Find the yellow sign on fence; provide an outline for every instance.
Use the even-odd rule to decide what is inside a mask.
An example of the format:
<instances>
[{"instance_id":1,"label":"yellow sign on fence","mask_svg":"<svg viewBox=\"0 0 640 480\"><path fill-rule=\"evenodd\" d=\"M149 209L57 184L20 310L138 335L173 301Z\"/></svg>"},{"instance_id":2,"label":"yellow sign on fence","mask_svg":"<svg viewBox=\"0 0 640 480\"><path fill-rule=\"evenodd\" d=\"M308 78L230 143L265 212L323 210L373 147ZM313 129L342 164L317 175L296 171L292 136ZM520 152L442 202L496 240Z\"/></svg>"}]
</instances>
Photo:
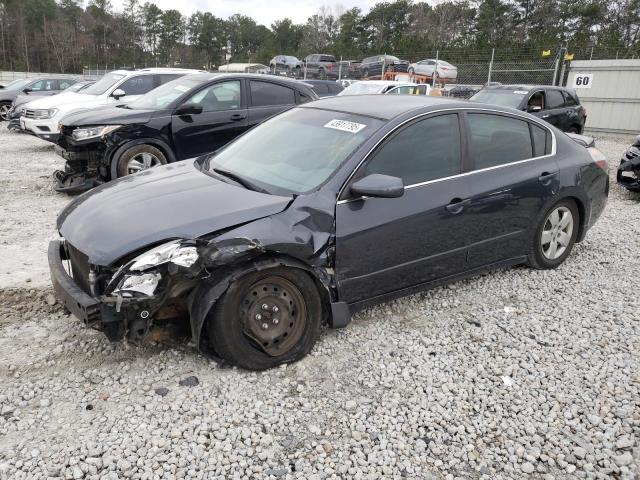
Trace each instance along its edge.
<instances>
[{"instance_id":1,"label":"yellow sign on fence","mask_svg":"<svg viewBox=\"0 0 640 480\"><path fill-rule=\"evenodd\" d=\"M574 59L574 54L570 54L568 53L564 55L564 60L566 61L570 61Z\"/></svg>"},{"instance_id":2,"label":"yellow sign on fence","mask_svg":"<svg viewBox=\"0 0 640 480\"><path fill-rule=\"evenodd\" d=\"M542 52L542 56L544 57L552 55L551 54L551 50L543 50Z\"/></svg>"}]
</instances>

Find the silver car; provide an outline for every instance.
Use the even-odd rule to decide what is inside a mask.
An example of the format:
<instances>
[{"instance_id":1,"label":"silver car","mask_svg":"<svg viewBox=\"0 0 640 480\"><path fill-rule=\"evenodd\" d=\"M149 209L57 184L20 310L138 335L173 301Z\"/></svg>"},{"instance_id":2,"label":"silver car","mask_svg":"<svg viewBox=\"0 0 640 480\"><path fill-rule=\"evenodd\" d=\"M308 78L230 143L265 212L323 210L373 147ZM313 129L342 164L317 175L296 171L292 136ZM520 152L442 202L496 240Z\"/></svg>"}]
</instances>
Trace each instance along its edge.
<instances>
[{"instance_id":1,"label":"silver car","mask_svg":"<svg viewBox=\"0 0 640 480\"><path fill-rule=\"evenodd\" d=\"M435 71L435 79L439 78L451 80L455 80L458 74L457 67L443 60L429 59L425 59L409 65L408 72L413 74L414 73L418 75L424 75L429 77L433 77ZM436 63L437 65L437 71L436 68Z\"/></svg>"},{"instance_id":2,"label":"silver car","mask_svg":"<svg viewBox=\"0 0 640 480\"><path fill-rule=\"evenodd\" d=\"M289 76L290 75L300 76L303 66L303 62L294 56L280 55L271 58L269 66L272 73L286 72Z\"/></svg>"}]
</instances>

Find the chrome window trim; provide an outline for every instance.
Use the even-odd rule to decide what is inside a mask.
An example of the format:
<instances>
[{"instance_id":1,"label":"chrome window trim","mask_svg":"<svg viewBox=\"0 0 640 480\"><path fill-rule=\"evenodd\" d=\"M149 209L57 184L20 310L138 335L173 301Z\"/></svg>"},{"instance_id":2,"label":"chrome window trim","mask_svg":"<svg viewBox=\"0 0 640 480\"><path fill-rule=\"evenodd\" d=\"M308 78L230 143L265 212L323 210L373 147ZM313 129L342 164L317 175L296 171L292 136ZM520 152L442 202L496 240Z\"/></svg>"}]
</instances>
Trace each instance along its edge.
<instances>
[{"instance_id":1,"label":"chrome window trim","mask_svg":"<svg viewBox=\"0 0 640 480\"><path fill-rule=\"evenodd\" d=\"M473 174L497 169L530 161L542 159L556 155L556 148L557 146L555 133L539 119L528 117L522 114L502 111L479 107L466 107L462 108L458 107L436 110L416 115L400 123L381 139L365 154L363 158L353 170L341 188L337 196L338 199L342 196L344 190L354 176L360 168L367 160L375 149L399 129L408 123L425 116L443 112L450 112L461 113L470 111L475 112L485 112L521 118L528 122L536 124L551 134L552 140L552 144L551 153L544 155L494 166L450 176L409 185L404 188L409 189L429 184L448 180ZM347 203L366 197L359 197L354 199L337 200L336 205Z\"/></svg>"}]
</instances>

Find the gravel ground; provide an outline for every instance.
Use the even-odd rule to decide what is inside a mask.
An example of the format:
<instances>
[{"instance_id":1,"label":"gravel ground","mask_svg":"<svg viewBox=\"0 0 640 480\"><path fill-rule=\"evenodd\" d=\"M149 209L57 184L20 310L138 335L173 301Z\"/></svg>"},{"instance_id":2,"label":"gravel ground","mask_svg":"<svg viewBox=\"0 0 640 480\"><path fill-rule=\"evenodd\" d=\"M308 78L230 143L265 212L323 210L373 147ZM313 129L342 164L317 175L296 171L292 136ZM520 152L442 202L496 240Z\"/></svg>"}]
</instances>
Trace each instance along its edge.
<instances>
[{"instance_id":1,"label":"gravel ground","mask_svg":"<svg viewBox=\"0 0 640 480\"><path fill-rule=\"evenodd\" d=\"M47 285L45 247L54 232L55 214L69 199L50 190L49 174L61 164L48 145L35 139L0 131L1 221L0 330L0 479L71 478L407 478L425 479L590 478L632 479L640 476L640 301L635 288L639 269L640 199L613 184L607 211L562 267L554 271L535 271L524 268L496 272L386 304L358 314L347 330L325 331L311 355L296 364L258 374L221 367L184 345L151 343L142 347L108 343L101 334L84 328L55 305ZM598 144L614 166L631 138L600 138Z\"/></svg>"}]
</instances>

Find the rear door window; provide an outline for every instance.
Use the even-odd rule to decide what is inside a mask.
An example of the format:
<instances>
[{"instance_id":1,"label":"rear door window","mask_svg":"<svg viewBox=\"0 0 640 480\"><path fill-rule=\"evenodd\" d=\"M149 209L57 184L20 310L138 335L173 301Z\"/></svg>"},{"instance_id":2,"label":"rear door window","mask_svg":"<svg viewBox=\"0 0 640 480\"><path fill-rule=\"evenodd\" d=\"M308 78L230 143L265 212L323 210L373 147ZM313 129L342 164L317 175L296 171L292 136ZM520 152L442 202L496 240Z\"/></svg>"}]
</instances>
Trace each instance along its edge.
<instances>
[{"instance_id":1,"label":"rear door window","mask_svg":"<svg viewBox=\"0 0 640 480\"><path fill-rule=\"evenodd\" d=\"M66 89L72 85L76 83L76 81L74 80L68 80L64 79L58 81L58 88L56 89L62 90Z\"/></svg>"},{"instance_id":2,"label":"rear door window","mask_svg":"<svg viewBox=\"0 0 640 480\"><path fill-rule=\"evenodd\" d=\"M377 150L366 166L365 174L383 174L401 178L406 186L456 175L461 173L461 154L459 120L457 114L446 114L417 121L399 131Z\"/></svg>"},{"instance_id":3,"label":"rear door window","mask_svg":"<svg viewBox=\"0 0 640 480\"><path fill-rule=\"evenodd\" d=\"M474 159L474 166L476 170L488 168L528 159L533 157L533 149L529 125L526 121L507 116L491 114L467 113L467 119L469 130L469 138L470 142L469 149L470 156Z\"/></svg>"},{"instance_id":4,"label":"rear door window","mask_svg":"<svg viewBox=\"0 0 640 480\"><path fill-rule=\"evenodd\" d=\"M547 104L546 109L552 109L561 108L565 106L564 98L560 90L547 90L546 95L546 102Z\"/></svg>"},{"instance_id":5,"label":"rear door window","mask_svg":"<svg viewBox=\"0 0 640 480\"><path fill-rule=\"evenodd\" d=\"M295 104L295 91L290 88L270 82L251 80L250 83L250 88L252 103L254 107Z\"/></svg>"},{"instance_id":6,"label":"rear door window","mask_svg":"<svg viewBox=\"0 0 640 480\"><path fill-rule=\"evenodd\" d=\"M156 76L155 80L155 85L156 87L162 85L178 78L182 77L184 75L178 74L161 74Z\"/></svg>"},{"instance_id":7,"label":"rear door window","mask_svg":"<svg viewBox=\"0 0 640 480\"><path fill-rule=\"evenodd\" d=\"M127 96L137 95L143 95L155 88L153 75L142 75L140 76L132 77L123 82L118 88L123 90Z\"/></svg>"}]
</instances>

